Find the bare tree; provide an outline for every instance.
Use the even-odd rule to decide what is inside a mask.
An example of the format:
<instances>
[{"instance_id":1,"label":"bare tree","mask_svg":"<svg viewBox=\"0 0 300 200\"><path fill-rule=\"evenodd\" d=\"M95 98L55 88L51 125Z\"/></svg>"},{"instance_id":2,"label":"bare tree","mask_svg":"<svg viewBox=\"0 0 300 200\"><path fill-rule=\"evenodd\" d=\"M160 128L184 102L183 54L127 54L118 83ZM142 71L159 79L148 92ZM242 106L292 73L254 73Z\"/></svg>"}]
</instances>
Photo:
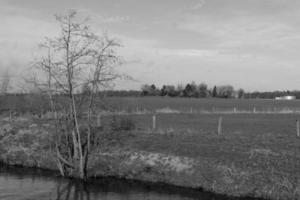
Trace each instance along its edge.
<instances>
[{"instance_id":1,"label":"bare tree","mask_svg":"<svg viewBox=\"0 0 300 200\"><path fill-rule=\"evenodd\" d=\"M49 97L52 112L56 113L54 118L57 123L61 122L56 112L62 112L61 107L54 97L61 95L65 96L67 107L65 107L67 119L65 122L65 133L63 133L57 128L55 140L55 155L58 167L62 176L76 176L82 179L87 179L87 170L90 152L95 148L96 143L91 142L91 137L93 137L92 124L92 112L96 96L101 88L106 87L113 81L121 76L115 72L114 68L121 64L121 59L117 54L115 49L120 46L119 43L105 35L101 37L93 33L87 24L87 20L77 21L76 11L71 11L64 15L57 15L56 19L60 25L61 31L59 36L55 38L47 38L45 42L41 46L47 54L36 61L36 67L43 72L43 81L39 81L39 86ZM88 130L82 132L79 117L82 103L88 106L84 106L88 117L84 123L87 124ZM77 96L80 96L76 91L84 86L90 88L86 101L78 100ZM59 123L55 126L59 127Z\"/></svg>"}]
</instances>

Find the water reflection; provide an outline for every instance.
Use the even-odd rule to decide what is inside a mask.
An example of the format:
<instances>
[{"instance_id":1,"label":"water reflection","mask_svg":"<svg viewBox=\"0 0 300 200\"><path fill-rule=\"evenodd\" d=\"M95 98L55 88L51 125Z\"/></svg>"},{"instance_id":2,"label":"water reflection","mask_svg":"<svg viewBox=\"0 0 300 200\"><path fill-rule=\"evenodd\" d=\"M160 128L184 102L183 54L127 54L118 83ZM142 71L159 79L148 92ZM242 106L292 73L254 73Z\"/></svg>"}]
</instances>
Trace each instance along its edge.
<instances>
[{"instance_id":1,"label":"water reflection","mask_svg":"<svg viewBox=\"0 0 300 200\"><path fill-rule=\"evenodd\" d=\"M0 167L0 199L3 200L79 200L134 200L146 199L151 200L193 200L197 199L206 200L220 200L225 198L221 196L217 196L212 194L198 191L169 186L152 184L147 184L134 181L126 181L118 179L108 178L104 178L98 179L85 183L77 180L65 179L54 176L53 172L49 172L38 170L31 170L19 168L8 168Z\"/></svg>"},{"instance_id":2,"label":"water reflection","mask_svg":"<svg viewBox=\"0 0 300 200\"><path fill-rule=\"evenodd\" d=\"M57 188L57 195L56 199L59 200L68 200L71 198L75 200L82 200L87 199L85 200L90 200L90 198L89 191L85 188L87 187L81 187L81 184L72 184L72 182L70 182L64 185L59 182ZM71 192L73 191L74 193Z\"/></svg>"},{"instance_id":3,"label":"water reflection","mask_svg":"<svg viewBox=\"0 0 300 200\"><path fill-rule=\"evenodd\" d=\"M169 199L180 200L190 200L195 199L210 200L214 199L211 194L206 193L194 192L190 190L178 188L173 188L165 186L144 185L140 183L134 182L126 182L117 180L109 179L103 179L101 180L95 181L87 183L83 183L78 181L69 181L67 182L63 180L57 182L56 193L56 200L93 200L97 199L120 200L154 199L163 200Z\"/></svg>"}]
</instances>

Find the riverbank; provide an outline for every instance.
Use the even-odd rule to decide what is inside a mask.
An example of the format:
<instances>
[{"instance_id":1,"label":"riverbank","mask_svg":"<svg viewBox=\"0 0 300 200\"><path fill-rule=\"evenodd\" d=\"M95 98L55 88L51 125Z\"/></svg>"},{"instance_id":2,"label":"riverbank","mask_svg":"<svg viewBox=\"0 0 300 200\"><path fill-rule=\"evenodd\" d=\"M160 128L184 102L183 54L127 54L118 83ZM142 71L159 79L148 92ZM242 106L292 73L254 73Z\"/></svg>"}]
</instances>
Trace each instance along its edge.
<instances>
[{"instance_id":1,"label":"riverbank","mask_svg":"<svg viewBox=\"0 0 300 200\"><path fill-rule=\"evenodd\" d=\"M75 187L79 194L84 187L83 195L90 199L99 199L91 196L91 194L97 193L101 195L111 194L105 199L111 199L110 196L119 195L121 200L122 198L128 199L128 195L137 193L140 197L134 199L149 199L149 195L153 197L152 199L188 199L192 200L201 198L206 200L210 199L225 200L234 199L238 200L240 198L234 198L194 189L165 184L166 183L157 183L113 177L102 176L104 177L91 178L87 181L84 182L78 179L62 178L64 177L57 176L57 171L47 170L36 168L17 166L7 165L3 163L0 163L0 185L5 182L9 182L10 180L16 183L16 189L19 189L20 182L18 180L25 183L27 190L30 190L30 184L32 184L36 187L37 184L44 193L45 190L42 185L46 185L49 190L55 190L56 192L52 195L53 199L61 200L62 199L75 199L77 198L72 198L72 193L76 193L71 189ZM22 199L27 199L26 196L29 192L38 193L37 197L41 197L40 192L34 189L25 193L18 191L22 195ZM9 191L5 190L5 186L0 188L0 198L4 196L5 198L5 192L11 192L11 186L9 187ZM58 183L49 188L49 182ZM45 197L50 199L48 190ZM141 198L141 194L145 196L145 198ZM69 194L69 198L64 195ZM36 179L38 183L34 183ZM27 179L29 183L25 181ZM34 196L30 194L31 197Z\"/></svg>"},{"instance_id":2,"label":"riverbank","mask_svg":"<svg viewBox=\"0 0 300 200\"><path fill-rule=\"evenodd\" d=\"M100 177L107 176L151 182L163 183L197 189L202 188L206 191L238 197L249 196L270 199L299 199L300 192L299 179L300 161L298 140L293 136L282 134L275 134L268 133L261 135L252 135L241 132L236 132L219 135L209 132L176 131L154 132L136 130L134 131L123 131L103 134L99 133L103 143L91 155L89 165L89 177ZM0 132L0 157L1 161L11 165L17 165L55 170L57 169L53 157L49 151L49 135L54 128L48 120L21 118L16 118L13 123L3 119Z\"/></svg>"},{"instance_id":3,"label":"riverbank","mask_svg":"<svg viewBox=\"0 0 300 200\"><path fill-rule=\"evenodd\" d=\"M123 179L112 177L102 177L92 178L85 182L77 179L64 178L57 175L57 172L49 170L42 170L38 168L17 167L0 163L0 200L6 200L10 199L27 200L53 199L60 200L67 200L84 199L95 200L104 199L108 200L125 199L138 199L183 200L199 200L197 199L208 200L214 199L219 200L252 200L248 198L241 199L237 198L227 197L223 195L219 195L189 188L179 187L162 183L156 183L133 180Z\"/></svg>"}]
</instances>

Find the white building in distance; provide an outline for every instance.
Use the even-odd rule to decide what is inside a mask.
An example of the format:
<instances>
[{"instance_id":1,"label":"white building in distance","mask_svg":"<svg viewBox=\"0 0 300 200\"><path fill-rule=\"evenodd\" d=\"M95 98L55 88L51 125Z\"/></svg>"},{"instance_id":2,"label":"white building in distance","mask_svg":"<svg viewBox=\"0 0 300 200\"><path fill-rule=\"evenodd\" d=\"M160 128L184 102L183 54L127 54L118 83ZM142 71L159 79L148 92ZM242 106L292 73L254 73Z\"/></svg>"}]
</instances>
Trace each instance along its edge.
<instances>
[{"instance_id":1,"label":"white building in distance","mask_svg":"<svg viewBox=\"0 0 300 200\"><path fill-rule=\"evenodd\" d=\"M289 96L291 95L287 96L275 97L275 100L295 100L296 98L296 96Z\"/></svg>"}]
</instances>

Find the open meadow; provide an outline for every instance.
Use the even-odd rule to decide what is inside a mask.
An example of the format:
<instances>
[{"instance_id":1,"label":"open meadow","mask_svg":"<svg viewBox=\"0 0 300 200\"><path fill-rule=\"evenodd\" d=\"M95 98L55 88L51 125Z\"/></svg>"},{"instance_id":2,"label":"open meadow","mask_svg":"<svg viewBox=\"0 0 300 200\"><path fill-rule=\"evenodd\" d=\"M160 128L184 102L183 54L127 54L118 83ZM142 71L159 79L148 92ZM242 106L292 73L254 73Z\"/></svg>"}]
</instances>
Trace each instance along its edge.
<instances>
[{"instance_id":1,"label":"open meadow","mask_svg":"<svg viewBox=\"0 0 300 200\"><path fill-rule=\"evenodd\" d=\"M297 119L300 119L300 101L250 100L220 99L199 99L146 97L144 98L106 98L101 101L104 105L93 111L96 135L93 141L99 141L100 146L92 152L89 164L89 176L112 176L130 179L136 179L144 181L159 182L205 190L227 195L256 197L270 199L300 199L300 139L297 135ZM49 138L54 127L48 115L13 114L9 115L9 112L3 112L1 118L0 147L0 159L6 163L54 169L56 168L51 159L45 159L52 156L49 151ZM86 119L84 114L79 118L83 128ZM155 127L153 123L153 116L155 116ZM218 123L222 116L222 124Z\"/></svg>"},{"instance_id":2,"label":"open meadow","mask_svg":"<svg viewBox=\"0 0 300 200\"><path fill-rule=\"evenodd\" d=\"M166 97L108 97L103 100L106 109L114 111L134 112L139 111L148 111L152 112L159 111L163 112L165 108L165 112L192 112L196 113L215 112L234 112L235 108L237 112L256 112L269 113L273 112L280 113L300 112L300 100L291 100L289 101L285 100L263 99L233 99L211 98L184 98L176 97L178 98Z\"/></svg>"},{"instance_id":3,"label":"open meadow","mask_svg":"<svg viewBox=\"0 0 300 200\"><path fill-rule=\"evenodd\" d=\"M180 132L205 132L213 134L217 133L219 117L223 117L221 126L223 134L237 133L242 134L249 134L253 136L264 134L273 134L280 133L289 136L296 136L296 120L300 118L300 101L296 100L291 101L275 100L247 99L214 99L216 98L207 99L150 97L140 98L115 98L108 98L103 100L106 105L106 111L101 116L102 123L107 124L111 122L112 118L125 119L132 121L136 129L148 131L153 129L153 116L155 116L155 127L156 131L164 131L177 133ZM97 115L97 111L95 111L95 116Z\"/></svg>"},{"instance_id":4,"label":"open meadow","mask_svg":"<svg viewBox=\"0 0 300 200\"><path fill-rule=\"evenodd\" d=\"M267 198L296 199L300 198L300 139L297 135L297 124L296 120L300 119L300 101L250 100L218 99L183 99L161 98L123 98L118 105L117 100L113 98L109 100L111 106L116 108L118 114L103 117L103 123L109 123L113 117L122 121L130 120L135 126L135 137L123 138L122 143L127 148L142 151L159 153L190 158L194 159L201 163L198 167L200 172L189 180L196 186L198 182L204 188L222 193L237 195L247 195ZM218 136L218 121L222 117L221 132ZM153 129L153 115L156 115L155 129Z\"/></svg>"}]
</instances>

